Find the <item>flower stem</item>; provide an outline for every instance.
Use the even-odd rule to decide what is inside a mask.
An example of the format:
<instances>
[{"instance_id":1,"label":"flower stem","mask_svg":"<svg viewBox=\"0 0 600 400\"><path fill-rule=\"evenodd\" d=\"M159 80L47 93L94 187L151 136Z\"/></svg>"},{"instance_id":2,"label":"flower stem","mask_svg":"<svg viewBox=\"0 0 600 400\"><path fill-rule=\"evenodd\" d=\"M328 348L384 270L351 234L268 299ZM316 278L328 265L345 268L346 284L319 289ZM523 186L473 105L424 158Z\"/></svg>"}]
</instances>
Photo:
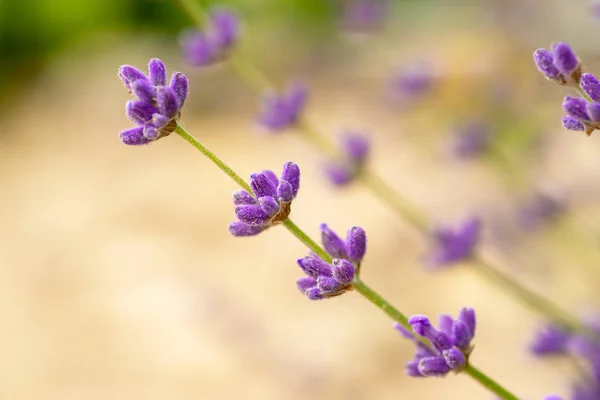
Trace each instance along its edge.
<instances>
[{"instance_id":1,"label":"flower stem","mask_svg":"<svg viewBox=\"0 0 600 400\"><path fill-rule=\"evenodd\" d=\"M362 281L356 277L353 282L353 286L355 290L395 321L402 325L406 329L411 331L412 327L408 322L408 318ZM469 364L463 371L489 390L501 398L507 400L518 400L518 397L513 394L498 383L473 366Z\"/></svg>"},{"instance_id":2,"label":"flower stem","mask_svg":"<svg viewBox=\"0 0 600 400\"><path fill-rule=\"evenodd\" d=\"M318 256L326 262L331 263L332 257L320 246L312 239L302 230L294 223L289 219L288 219L284 221L283 220L282 224L308 248Z\"/></svg>"},{"instance_id":3,"label":"flower stem","mask_svg":"<svg viewBox=\"0 0 600 400\"><path fill-rule=\"evenodd\" d=\"M207 148L203 145L193 136L179 124L175 127L175 132L198 150L205 156L210 160L220 169L224 172L233 180L245 190L251 194L253 193L251 188L247 182L245 181L236 173L225 163L212 152Z\"/></svg>"}]
</instances>

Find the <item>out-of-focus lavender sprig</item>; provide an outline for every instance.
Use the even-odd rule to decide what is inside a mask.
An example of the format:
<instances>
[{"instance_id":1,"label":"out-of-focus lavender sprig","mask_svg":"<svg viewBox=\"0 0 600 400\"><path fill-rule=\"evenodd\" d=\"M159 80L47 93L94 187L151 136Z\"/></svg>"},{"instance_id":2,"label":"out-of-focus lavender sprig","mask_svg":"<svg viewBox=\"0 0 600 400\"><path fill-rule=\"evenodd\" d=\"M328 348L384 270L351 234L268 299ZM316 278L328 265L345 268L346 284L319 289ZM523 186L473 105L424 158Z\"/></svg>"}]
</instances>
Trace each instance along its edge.
<instances>
[{"instance_id":1,"label":"out-of-focus lavender sprig","mask_svg":"<svg viewBox=\"0 0 600 400\"><path fill-rule=\"evenodd\" d=\"M287 219L291 211L291 203L298 193L300 180L300 171L298 165L292 162L284 164L280 180L275 173L269 170L265 170L260 173L255 173L251 175L250 185L253 195L244 190L238 191L233 194L233 201L235 206L235 214L239 220L230 224L229 230L233 236L254 236L274 225Z\"/></svg>"},{"instance_id":2,"label":"out-of-focus lavender sprig","mask_svg":"<svg viewBox=\"0 0 600 400\"><path fill-rule=\"evenodd\" d=\"M261 110L258 121L261 126L272 132L280 132L294 125L297 121L306 104L308 93L307 89L300 81L292 81L284 91L280 93L276 93L270 90L263 94L262 99Z\"/></svg>"},{"instance_id":3,"label":"out-of-focus lavender sprig","mask_svg":"<svg viewBox=\"0 0 600 400\"><path fill-rule=\"evenodd\" d=\"M128 90L135 95L137 99L126 102L126 116L138 126L120 132L121 141L128 145L143 145L169 135L175 128L188 93L188 81L185 75L180 72L174 72L168 86L166 68L163 62L156 58L149 60L148 67L149 71L148 76L135 67L128 65L121 66L118 71L118 75Z\"/></svg>"},{"instance_id":4,"label":"out-of-focus lavender sprig","mask_svg":"<svg viewBox=\"0 0 600 400\"><path fill-rule=\"evenodd\" d=\"M186 61L191 65L196 66L208 66L225 59L230 51L235 45L238 39L239 23L237 16L230 11L223 9L213 9L208 14L209 26L202 31L194 30L187 31L183 33L180 39Z\"/></svg>"},{"instance_id":5,"label":"out-of-focus lavender sprig","mask_svg":"<svg viewBox=\"0 0 600 400\"><path fill-rule=\"evenodd\" d=\"M481 227L481 220L477 218L469 218L453 229L446 226L440 226L434 230L433 235L435 243L433 248L425 259L426 265L435 268L450 265L467 259L472 255L474 250L480 239Z\"/></svg>"},{"instance_id":6,"label":"out-of-focus lavender sprig","mask_svg":"<svg viewBox=\"0 0 600 400\"><path fill-rule=\"evenodd\" d=\"M336 159L329 160L324 166L325 175L332 184L336 186L340 186L345 185L351 182L360 175L364 165L366 163L370 148L370 143L365 134L351 132L345 132L340 138L340 146L341 152L340 156Z\"/></svg>"},{"instance_id":7,"label":"out-of-focus lavender sprig","mask_svg":"<svg viewBox=\"0 0 600 400\"><path fill-rule=\"evenodd\" d=\"M322 246L333 259L330 264L313 253L296 261L307 276L297 280L297 288L311 300L319 300L340 295L347 291L352 289L352 280L359 274L361 262L365 255L367 242L366 233L362 228L355 226L349 229L345 240L341 239L338 235L325 224L320 224Z\"/></svg>"},{"instance_id":8,"label":"out-of-focus lavender sprig","mask_svg":"<svg viewBox=\"0 0 600 400\"><path fill-rule=\"evenodd\" d=\"M431 347L426 346L421 342L415 339L414 335L398 324L393 325L404 337L414 341L417 348L415 359L407 363L405 371L411 377L445 376L449 371L460 372L467 366L469 357L473 348L471 342L474 336L476 327L475 312L472 308L465 307L461 310L457 319L453 320L451 316L443 314L439 318L439 330L434 327L425 315L414 315L408 320L415 334L430 341Z\"/></svg>"},{"instance_id":9,"label":"out-of-focus lavender sprig","mask_svg":"<svg viewBox=\"0 0 600 400\"><path fill-rule=\"evenodd\" d=\"M389 80L389 87L394 98L401 102L404 105L411 104L419 100L429 93L435 88L436 82L436 77L431 65L426 60L420 60L408 65L404 65L398 68Z\"/></svg>"}]
</instances>

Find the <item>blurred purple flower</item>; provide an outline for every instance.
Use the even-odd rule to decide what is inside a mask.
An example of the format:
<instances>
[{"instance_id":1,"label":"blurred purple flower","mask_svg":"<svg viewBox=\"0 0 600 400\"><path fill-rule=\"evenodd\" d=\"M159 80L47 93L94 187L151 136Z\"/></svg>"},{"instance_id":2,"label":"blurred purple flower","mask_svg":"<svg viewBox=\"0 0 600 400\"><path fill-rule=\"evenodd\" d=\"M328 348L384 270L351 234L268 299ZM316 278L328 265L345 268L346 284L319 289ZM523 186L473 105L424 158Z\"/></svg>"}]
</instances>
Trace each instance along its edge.
<instances>
[{"instance_id":1,"label":"blurred purple flower","mask_svg":"<svg viewBox=\"0 0 600 400\"><path fill-rule=\"evenodd\" d=\"M536 191L526 203L522 205L518 211L518 215L519 225L524 228L531 230L533 230L539 227L544 223L555 219L565 212L567 208L566 202L556 194L548 192Z\"/></svg>"},{"instance_id":2,"label":"blurred purple flower","mask_svg":"<svg viewBox=\"0 0 600 400\"><path fill-rule=\"evenodd\" d=\"M185 102L188 91L188 81L184 74L177 72L173 73L169 86L166 85L166 68L163 62L156 58L149 60L149 72L148 76L133 66L124 65L119 68L118 75L128 90L134 94L138 99L126 102L126 114L137 126L120 132L121 141L128 145L144 145L168 135L176 128L181 109Z\"/></svg>"},{"instance_id":3,"label":"blurred purple flower","mask_svg":"<svg viewBox=\"0 0 600 400\"><path fill-rule=\"evenodd\" d=\"M357 31L361 32L370 31L380 28L385 17L387 9L387 0L346 0L341 6L341 24L343 28L352 31Z\"/></svg>"},{"instance_id":4,"label":"blurred purple flower","mask_svg":"<svg viewBox=\"0 0 600 400\"><path fill-rule=\"evenodd\" d=\"M299 82L294 81L287 87L286 91L279 93L268 92L263 95L261 112L259 118L259 124L273 132L281 131L293 125L298 119L300 114L304 108L307 98L308 93L306 87Z\"/></svg>"},{"instance_id":5,"label":"blurred purple flower","mask_svg":"<svg viewBox=\"0 0 600 400\"><path fill-rule=\"evenodd\" d=\"M235 236L253 236L258 234L270 227L287 219L291 211L291 204L299 189L300 177L299 167L294 162L289 162L284 165L280 180L273 171L267 170L252 174L250 184L253 195L244 190L233 193L233 200L238 221L233 222L229 226L230 233Z\"/></svg>"},{"instance_id":6,"label":"blurred purple flower","mask_svg":"<svg viewBox=\"0 0 600 400\"><path fill-rule=\"evenodd\" d=\"M471 159L485 152L489 147L491 139L491 132L489 124L482 120L478 119L471 119L456 129L454 139L450 146L453 154L460 159Z\"/></svg>"},{"instance_id":7,"label":"blurred purple flower","mask_svg":"<svg viewBox=\"0 0 600 400\"><path fill-rule=\"evenodd\" d=\"M426 258L426 265L433 267L439 267L449 265L469 258L472 254L475 247L478 243L480 238L481 222L478 218L470 218L454 229L443 227L436 228L433 233L435 241L435 246Z\"/></svg>"},{"instance_id":8,"label":"blurred purple flower","mask_svg":"<svg viewBox=\"0 0 600 400\"><path fill-rule=\"evenodd\" d=\"M359 175L366 161L370 148L370 144L365 135L352 132L345 132L340 139L340 146L343 154L337 159L328 161L324 167L325 173L330 182L337 186L341 186L351 182Z\"/></svg>"},{"instance_id":9,"label":"blurred purple flower","mask_svg":"<svg viewBox=\"0 0 600 400\"><path fill-rule=\"evenodd\" d=\"M435 86L436 80L430 64L424 61L419 61L409 66L398 69L391 79L390 83L390 87L395 97L404 102L412 102L420 99L430 92Z\"/></svg>"},{"instance_id":10,"label":"blurred purple flower","mask_svg":"<svg viewBox=\"0 0 600 400\"><path fill-rule=\"evenodd\" d=\"M239 24L237 16L229 11L221 9L214 9L209 14L210 26L203 31L187 31L182 34L181 39L181 43L186 61L191 65L196 66L207 66L223 60L231 49L236 43L238 38Z\"/></svg>"},{"instance_id":11,"label":"blurred purple flower","mask_svg":"<svg viewBox=\"0 0 600 400\"><path fill-rule=\"evenodd\" d=\"M476 322L475 311L471 308L466 307L461 309L458 319L454 320L448 315L441 315L438 322L439 330L434 327L426 316L420 315L412 316L408 322L412 327L414 334L406 330L399 324L393 325L404 337L413 341L417 347L414 359L406 364L405 372L411 377L444 376L450 371L459 372L466 366L473 347L471 343L475 333ZM428 340L430 347L415 338L415 334Z\"/></svg>"}]
</instances>

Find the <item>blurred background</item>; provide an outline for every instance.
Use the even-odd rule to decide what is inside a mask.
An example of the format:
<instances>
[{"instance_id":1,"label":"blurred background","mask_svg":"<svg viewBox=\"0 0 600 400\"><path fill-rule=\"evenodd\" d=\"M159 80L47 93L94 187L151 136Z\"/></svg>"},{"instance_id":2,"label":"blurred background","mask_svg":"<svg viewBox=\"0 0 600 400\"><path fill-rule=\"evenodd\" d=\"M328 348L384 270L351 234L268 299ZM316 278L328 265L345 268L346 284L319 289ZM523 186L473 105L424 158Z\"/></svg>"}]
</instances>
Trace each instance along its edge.
<instances>
[{"instance_id":1,"label":"blurred background","mask_svg":"<svg viewBox=\"0 0 600 400\"><path fill-rule=\"evenodd\" d=\"M354 224L366 228L370 246L362 268L363 278L407 314L457 313L461 305L475 306L479 318L472 363L526 399L538 399L549 393L566 394L575 371L567 360L534 359L526 350L534 329L544 319L485 281L465 264L434 273L421 267L429 243L360 186L334 190L322 176L322 157L293 133L267 136L255 125L258 100L224 64L202 69L184 65L178 35L192 24L174 1L158 0L0 0L0 171L3 190L0 200L0 399L187 399L208 398L291 399L491 399L491 395L466 376L419 380L406 377L402 370L415 349L395 332L388 318L354 293L321 302L310 302L295 289L295 279L302 275L294 260L307 254L305 248L282 228L271 229L257 237L234 240L226 229L234 217L230 196L236 185L175 135L143 148L130 148L119 142L118 131L132 126L124 114L124 104L130 97L115 74L122 63L143 68L151 56L163 59L169 69L186 72L192 86L182 119L189 130L243 176L268 167L277 171L289 159L302 166L302 188L293 208L292 219L315 238L321 221L341 233ZM334 139L346 129L366 132L373 141L370 166L437 222L453 223L468 215L480 215L485 222L483 250L516 279L579 315L596 308L600 281L600 146L597 136L563 130L560 123L562 98L568 91L543 79L531 61L532 51L558 41L570 43L588 70L600 72L597 36L600 20L591 1L529 0L398 0L377 4L384 10L367 16L353 13L351 0L232 0L204 5L225 5L237 11L244 22L238 51L258 65L278 86L300 76L312 91L305 117Z\"/></svg>"}]
</instances>

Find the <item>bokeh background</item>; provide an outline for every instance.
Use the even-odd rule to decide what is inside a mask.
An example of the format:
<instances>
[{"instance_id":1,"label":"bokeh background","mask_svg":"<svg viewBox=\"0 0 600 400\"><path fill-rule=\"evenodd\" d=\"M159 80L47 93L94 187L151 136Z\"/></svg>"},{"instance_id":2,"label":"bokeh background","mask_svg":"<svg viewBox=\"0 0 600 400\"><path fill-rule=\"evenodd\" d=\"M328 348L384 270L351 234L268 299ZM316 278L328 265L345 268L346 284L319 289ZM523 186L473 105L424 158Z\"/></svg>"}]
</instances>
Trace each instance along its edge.
<instances>
[{"instance_id":1,"label":"bokeh background","mask_svg":"<svg viewBox=\"0 0 600 400\"><path fill-rule=\"evenodd\" d=\"M122 63L144 67L150 57L161 57L170 69L184 71L192 81L183 120L188 129L243 176L293 160L302 167L302 187L292 213L294 221L315 237L322 221L339 232L358 224L368 231L369 247L362 277L407 314L455 312L465 304L477 308L479 323L472 363L528 400L553 392L565 395L575 371L568 361L535 359L525 351L533 329L544 320L472 271L467 264L434 273L421 267L429 243L361 187L334 190L322 176L323 158L291 132L268 136L255 125L258 100L225 65L199 69L183 64L177 35L192 24L175 2L158 0L1 0L0 7L0 176L0 399L189 399L208 398L281 399L488 399L493 397L465 375L423 380L406 378L402 367L415 350L393 330L391 320L354 293L321 302L308 302L294 287L301 272L294 262L307 251L281 227L252 238L233 239L226 228L234 218L230 196L236 185L175 135L141 149L121 145L117 133L131 125L124 115L124 102L130 97L115 74ZM219 2L236 10L243 19L243 34L239 49L281 86L291 77L302 77L312 91L306 118L332 138L347 128L367 132L373 142L370 165L435 221L456 222L466 215L478 214L486 221L482 250L518 280L579 315L597 307L600 278L600 145L597 137L565 131L560 125L561 99L568 91L542 79L531 62L532 51L560 40L570 43L589 70L598 72L600 53L596 38L600 23L589 1L531 0L389 0L383 20L357 32L340 13L348 4L327 0L234 0ZM533 230L519 225L518 209L540 189L559 197L567 210L544 220ZM449 151L459 130L475 120L493 134L491 149L465 161ZM417 93L398 93L391 83L414 70L424 72L431 85Z\"/></svg>"}]
</instances>

